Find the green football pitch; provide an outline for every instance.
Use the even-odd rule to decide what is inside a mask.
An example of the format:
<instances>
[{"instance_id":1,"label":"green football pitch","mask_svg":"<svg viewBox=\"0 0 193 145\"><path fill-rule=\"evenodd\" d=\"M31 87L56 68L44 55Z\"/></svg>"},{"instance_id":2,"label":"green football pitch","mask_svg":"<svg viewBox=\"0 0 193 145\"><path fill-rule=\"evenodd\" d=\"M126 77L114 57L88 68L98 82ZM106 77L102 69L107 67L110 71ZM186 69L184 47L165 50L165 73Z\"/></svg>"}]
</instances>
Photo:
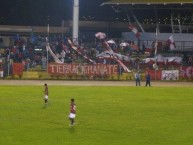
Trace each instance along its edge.
<instances>
[{"instance_id":1,"label":"green football pitch","mask_svg":"<svg viewBox=\"0 0 193 145\"><path fill-rule=\"evenodd\" d=\"M120 87L107 87L91 86L87 87L83 86L49 86L49 102L47 106L44 105L43 96L43 86L0 86L0 144L3 145L193 145L193 87L127 87L122 86ZM69 126L70 121L68 119L71 98L74 98L77 108L76 125L72 127Z\"/></svg>"}]
</instances>

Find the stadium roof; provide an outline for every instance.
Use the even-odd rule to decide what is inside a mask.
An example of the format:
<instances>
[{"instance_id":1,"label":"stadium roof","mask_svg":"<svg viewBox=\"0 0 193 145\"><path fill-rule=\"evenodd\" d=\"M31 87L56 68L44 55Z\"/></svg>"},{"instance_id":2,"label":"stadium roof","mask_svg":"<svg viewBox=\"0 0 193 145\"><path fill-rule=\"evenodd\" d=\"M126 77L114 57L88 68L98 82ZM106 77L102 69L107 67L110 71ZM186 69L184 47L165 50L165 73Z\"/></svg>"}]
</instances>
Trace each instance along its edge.
<instances>
[{"instance_id":1,"label":"stadium roof","mask_svg":"<svg viewBox=\"0 0 193 145\"><path fill-rule=\"evenodd\" d=\"M123 5L129 4L133 5L138 4L150 4L148 5L153 4L165 4L163 5L172 4L181 4L179 5L188 4L193 4L193 0L158 0L160 1L156 0L158 1L154 0L112 0L102 3L102 5L114 4L118 4Z\"/></svg>"},{"instance_id":2,"label":"stadium roof","mask_svg":"<svg viewBox=\"0 0 193 145\"><path fill-rule=\"evenodd\" d=\"M120 15L124 13L124 16L127 12L127 17L128 21L134 21L138 23L139 25L144 24L152 24L154 23L158 25L162 23L165 24L172 24L169 26L173 29L172 30L173 33L178 31L181 32L190 32L190 29L193 23L193 14L192 12L193 0L107 0L101 4L101 6L108 5L109 7L109 4L117 15L119 14ZM163 27L160 25L161 32L162 31L164 30L166 25ZM146 10L148 11L143 11Z\"/></svg>"}]
</instances>

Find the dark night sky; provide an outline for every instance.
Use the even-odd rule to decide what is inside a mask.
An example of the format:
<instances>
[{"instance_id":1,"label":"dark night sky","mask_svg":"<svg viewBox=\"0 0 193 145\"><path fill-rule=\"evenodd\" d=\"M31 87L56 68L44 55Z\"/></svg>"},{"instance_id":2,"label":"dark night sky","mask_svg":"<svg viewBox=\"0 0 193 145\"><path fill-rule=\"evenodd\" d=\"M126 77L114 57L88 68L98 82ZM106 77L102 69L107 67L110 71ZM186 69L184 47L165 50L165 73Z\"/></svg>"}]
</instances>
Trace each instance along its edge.
<instances>
[{"instance_id":1,"label":"dark night sky","mask_svg":"<svg viewBox=\"0 0 193 145\"><path fill-rule=\"evenodd\" d=\"M40 26L44 26L49 23L51 27L52 26L61 26L62 20L72 20L73 0L1 0L0 5L0 25L17 25ZM104 6L100 6L100 4L108 0L79 0L80 4L80 20L103 21L123 21L127 22L126 12L115 12L110 5ZM139 9L135 11L136 16L141 20L142 24L145 19L151 19L155 17L154 9L148 10L139 10ZM170 23L169 19L171 10L163 10L158 12L159 17L163 17L162 19L162 23L165 23L165 19L167 16L167 23ZM189 10L184 9L186 14ZM189 13L192 14L191 10Z\"/></svg>"},{"instance_id":2,"label":"dark night sky","mask_svg":"<svg viewBox=\"0 0 193 145\"><path fill-rule=\"evenodd\" d=\"M72 4L73 0L1 0L0 5L0 25L46 25L49 20L50 25L56 26L60 26L62 20L71 20L72 18ZM110 6L106 6L100 7L100 4L106 0L79 0L80 2L80 19L83 19L84 15L86 20L87 19L91 16L90 19L99 20L103 20L109 17L107 12L103 13L107 10L113 12L110 8Z\"/></svg>"}]
</instances>

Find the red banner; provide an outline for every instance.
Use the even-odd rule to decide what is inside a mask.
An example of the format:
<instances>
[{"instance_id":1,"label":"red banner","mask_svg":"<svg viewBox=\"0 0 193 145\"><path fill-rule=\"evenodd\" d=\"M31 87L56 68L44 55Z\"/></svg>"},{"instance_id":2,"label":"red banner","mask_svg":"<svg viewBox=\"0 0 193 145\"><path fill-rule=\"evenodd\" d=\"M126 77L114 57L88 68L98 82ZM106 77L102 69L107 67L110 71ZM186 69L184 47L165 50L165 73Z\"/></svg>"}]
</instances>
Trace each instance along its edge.
<instances>
[{"instance_id":1,"label":"red banner","mask_svg":"<svg viewBox=\"0 0 193 145\"><path fill-rule=\"evenodd\" d=\"M188 66L181 66L180 69L180 77L185 78L193 77L193 67L192 66L186 67Z\"/></svg>"},{"instance_id":2,"label":"red banner","mask_svg":"<svg viewBox=\"0 0 193 145\"><path fill-rule=\"evenodd\" d=\"M118 68L118 66L116 65L112 65L98 64L88 65L72 64L63 64L51 63L53 64L49 64L48 68L48 72L49 74L60 75L72 74L81 75L104 75L117 74Z\"/></svg>"},{"instance_id":3,"label":"red banner","mask_svg":"<svg viewBox=\"0 0 193 145\"><path fill-rule=\"evenodd\" d=\"M152 80L161 80L162 76L162 71L160 70L149 70L147 71L150 75Z\"/></svg>"},{"instance_id":4,"label":"red banner","mask_svg":"<svg viewBox=\"0 0 193 145\"><path fill-rule=\"evenodd\" d=\"M12 72L13 75L22 75L23 73L23 64L21 63L13 63L12 68L13 71Z\"/></svg>"}]
</instances>

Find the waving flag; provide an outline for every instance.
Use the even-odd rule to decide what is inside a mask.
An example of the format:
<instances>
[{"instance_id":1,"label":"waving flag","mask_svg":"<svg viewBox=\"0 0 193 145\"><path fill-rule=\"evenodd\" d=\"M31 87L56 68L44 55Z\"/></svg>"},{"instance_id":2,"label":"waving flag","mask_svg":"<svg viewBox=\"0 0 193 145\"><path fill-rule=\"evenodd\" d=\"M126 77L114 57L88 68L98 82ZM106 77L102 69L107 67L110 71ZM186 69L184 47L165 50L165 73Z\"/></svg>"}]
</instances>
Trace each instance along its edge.
<instances>
[{"instance_id":1,"label":"waving flag","mask_svg":"<svg viewBox=\"0 0 193 145\"><path fill-rule=\"evenodd\" d=\"M130 44L126 42L122 42L120 45L121 47L125 47L130 45Z\"/></svg>"},{"instance_id":2,"label":"waving flag","mask_svg":"<svg viewBox=\"0 0 193 145\"><path fill-rule=\"evenodd\" d=\"M101 32L99 32L95 34L95 37L99 39L105 39L106 38L106 34Z\"/></svg>"},{"instance_id":3,"label":"waving flag","mask_svg":"<svg viewBox=\"0 0 193 145\"><path fill-rule=\"evenodd\" d=\"M99 57L102 58L109 58L114 60L123 67L124 71L128 72L132 72L122 63L122 61L115 57L103 56ZM112 53L113 53L113 51L110 47L108 43L109 42L111 41L108 41L104 40L103 42L103 46L104 46L106 50ZM95 34L95 37L99 39L105 39L106 38L106 34L101 32L99 32Z\"/></svg>"},{"instance_id":4,"label":"waving flag","mask_svg":"<svg viewBox=\"0 0 193 145\"><path fill-rule=\"evenodd\" d=\"M168 42L170 49L171 50L177 49L176 48L175 42L173 36L174 35L171 35L168 40L167 42Z\"/></svg>"},{"instance_id":5,"label":"waving flag","mask_svg":"<svg viewBox=\"0 0 193 145\"><path fill-rule=\"evenodd\" d=\"M104 46L106 50L113 52L113 51L106 40L103 42L103 46Z\"/></svg>"},{"instance_id":6,"label":"waving flag","mask_svg":"<svg viewBox=\"0 0 193 145\"><path fill-rule=\"evenodd\" d=\"M157 53L158 45L157 38L158 32L158 28L156 28L156 39L154 47L155 49L154 54L156 57Z\"/></svg>"},{"instance_id":7,"label":"waving flag","mask_svg":"<svg viewBox=\"0 0 193 145\"><path fill-rule=\"evenodd\" d=\"M139 38L140 36L140 34L138 30L134 25L130 24L129 27L130 30L135 34L136 38Z\"/></svg>"},{"instance_id":8,"label":"waving flag","mask_svg":"<svg viewBox=\"0 0 193 145\"><path fill-rule=\"evenodd\" d=\"M90 62L94 64L96 64L95 61L94 61L81 53L78 49L72 42L69 38L68 41L68 43L71 45L72 49L76 51L77 53Z\"/></svg>"},{"instance_id":9,"label":"waving flag","mask_svg":"<svg viewBox=\"0 0 193 145\"><path fill-rule=\"evenodd\" d=\"M108 40L107 43L110 44L115 44L115 41L111 39L112 40Z\"/></svg>"},{"instance_id":10,"label":"waving flag","mask_svg":"<svg viewBox=\"0 0 193 145\"><path fill-rule=\"evenodd\" d=\"M51 55L54 59L56 63L64 63L58 59L58 58L53 52L50 47L49 43L47 43L46 48L46 50L50 52Z\"/></svg>"},{"instance_id":11,"label":"waving flag","mask_svg":"<svg viewBox=\"0 0 193 145\"><path fill-rule=\"evenodd\" d=\"M110 57L110 59L112 59L116 61L116 62L122 66L125 72L132 72L122 63L121 59L120 61L117 57ZM106 50L107 50L111 53L115 53L113 51L108 44L107 41L104 41L103 44L105 46ZM104 56L100 58L107 58L105 57L109 58L109 56Z\"/></svg>"},{"instance_id":12,"label":"waving flag","mask_svg":"<svg viewBox=\"0 0 193 145\"><path fill-rule=\"evenodd\" d=\"M125 63L124 65L123 62L116 57L113 57L109 55L106 55L98 57L101 58L110 59L115 61L120 65L121 65L125 72L130 72L132 71L128 69L126 65L125 67Z\"/></svg>"}]
</instances>

